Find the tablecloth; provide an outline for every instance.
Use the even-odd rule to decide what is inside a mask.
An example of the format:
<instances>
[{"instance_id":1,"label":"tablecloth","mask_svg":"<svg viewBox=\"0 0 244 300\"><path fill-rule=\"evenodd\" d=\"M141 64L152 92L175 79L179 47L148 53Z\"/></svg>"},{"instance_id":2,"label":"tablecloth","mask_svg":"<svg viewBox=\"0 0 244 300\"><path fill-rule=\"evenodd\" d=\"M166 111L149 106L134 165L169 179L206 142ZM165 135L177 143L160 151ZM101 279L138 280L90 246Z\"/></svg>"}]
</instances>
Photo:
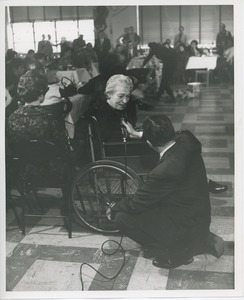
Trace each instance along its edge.
<instances>
[{"instance_id":1,"label":"tablecloth","mask_svg":"<svg viewBox=\"0 0 244 300\"><path fill-rule=\"evenodd\" d=\"M186 66L186 70L191 69L206 69L211 70L215 69L217 64L217 60L218 56L207 56L197 57L193 56L189 58Z\"/></svg>"}]
</instances>

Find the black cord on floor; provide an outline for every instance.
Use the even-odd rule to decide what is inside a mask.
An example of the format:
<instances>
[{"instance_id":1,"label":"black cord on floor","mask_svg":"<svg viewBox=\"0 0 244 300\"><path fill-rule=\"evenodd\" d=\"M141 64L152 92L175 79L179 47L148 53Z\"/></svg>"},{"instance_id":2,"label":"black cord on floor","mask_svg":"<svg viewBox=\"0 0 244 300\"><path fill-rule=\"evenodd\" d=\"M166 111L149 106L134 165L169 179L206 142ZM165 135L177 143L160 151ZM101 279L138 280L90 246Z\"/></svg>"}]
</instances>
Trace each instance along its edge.
<instances>
[{"instance_id":1,"label":"black cord on floor","mask_svg":"<svg viewBox=\"0 0 244 300\"><path fill-rule=\"evenodd\" d=\"M85 264L86 265L93 269L97 273L101 276L109 281L115 279L121 272L126 262L125 255L125 251L121 245L123 237L122 235L120 242L118 243L117 241L113 240L107 240L102 244L101 249L102 253L105 255L109 256L114 255L117 251L121 250L122 252L123 257L123 261L121 266L119 270L114 276L110 277L108 277L101 273L96 269L88 263L82 263L80 267L80 278L82 291L84 291L84 284L82 274L82 268ZM109 252L109 253L104 250L104 245L109 242L113 242L118 245L118 248L111 252Z\"/></svg>"}]
</instances>

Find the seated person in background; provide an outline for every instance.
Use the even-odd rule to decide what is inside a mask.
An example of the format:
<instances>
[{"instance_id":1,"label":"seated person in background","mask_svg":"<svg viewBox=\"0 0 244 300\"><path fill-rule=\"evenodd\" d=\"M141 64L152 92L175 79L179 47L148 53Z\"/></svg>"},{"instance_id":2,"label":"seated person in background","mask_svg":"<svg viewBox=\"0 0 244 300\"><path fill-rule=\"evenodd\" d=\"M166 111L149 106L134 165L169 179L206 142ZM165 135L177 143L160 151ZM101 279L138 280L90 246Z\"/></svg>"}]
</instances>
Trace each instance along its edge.
<instances>
[{"instance_id":1,"label":"seated person in background","mask_svg":"<svg viewBox=\"0 0 244 300\"><path fill-rule=\"evenodd\" d=\"M25 70L26 71L27 71L31 69L30 66L34 61L35 59L34 60L35 51L33 49L29 49L31 50L28 50L26 57L23 59Z\"/></svg>"},{"instance_id":2,"label":"seated person in background","mask_svg":"<svg viewBox=\"0 0 244 300\"><path fill-rule=\"evenodd\" d=\"M8 90L11 96L14 97L17 95L17 86L20 78L25 72L24 63L22 59L20 58L15 58L10 61L10 62L6 64L6 68L5 73L6 71L5 83Z\"/></svg>"},{"instance_id":3,"label":"seated person in background","mask_svg":"<svg viewBox=\"0 0 244 300\"><path fill-rule=\"evenodd\" d=\"M30 70L20 78L18 86L18 93L22 100L25 104L16 110L9 118L7 131L10 145L20 142L28 141L32 139L47 140L63 147L67 147L68 143L67 136L65 131L64 120L61 122L61 118L57 118L43 107L42 108L41 104L48 89L47 78L32 70Z\"/></svg>"},{"instance_id":4,"label":"seated person in background","mask_svg":"<svg viewBox=\"0 0 244 300\"><path fill-rule=\"evenodd\" d=\"M13 60L13 59L18 57L18 53L12 49L8 49L6 52L5 57L5 63L8 63Z\"/></svg>"},{"instance_id":5,"label":"seated person in background","mask_svg":"<svg viewBox=\"0 0 244 300\"><path fill-rule=\"evenodd\" d=\"M196 46L198 46L198 42L196 40L192 40L190 44L186 49L187 51L189 56L201 56L201 50Z\"/></svg>"},{"instance_id":6,"label":"seated person in background","mask_svg":"<svg viewBox=\"0 0 244 300\"><path fill-rule=\"evenodd\" d=\"M60 70L66 70L70 67L71 67L73 63L72 58L72 49L67 47L63 50L62 57L59 59L57 68Z\"/></svg>"},{"instance_id":7,"label":"seated person in background","mask_svg":"<svg viewBox=\"0 0 244 300\"><path fill-rule=\"evenodd\" d=\"M154 254L156 258L152 261L154 266L162 268L170 269L193 262L193 256L202 253L209 253L219 258L224 253L224 243L222 239L209 231L211 219L210 214L210 203L207 178L204 163L201 154L201 144L191 132L187 131L176 133L170 120L165 115L155 115L146 119L143 123L143 135L148 144L160 155L160 160L157 166L150 172L147 180L143 186L138 189L135 195L126 197L117 202L112 203L107 211L107 215L109 219L113 219L116 224L123 235L127 236L141 245L145 248L151 250Z\"/></svg>"}]
</instances>

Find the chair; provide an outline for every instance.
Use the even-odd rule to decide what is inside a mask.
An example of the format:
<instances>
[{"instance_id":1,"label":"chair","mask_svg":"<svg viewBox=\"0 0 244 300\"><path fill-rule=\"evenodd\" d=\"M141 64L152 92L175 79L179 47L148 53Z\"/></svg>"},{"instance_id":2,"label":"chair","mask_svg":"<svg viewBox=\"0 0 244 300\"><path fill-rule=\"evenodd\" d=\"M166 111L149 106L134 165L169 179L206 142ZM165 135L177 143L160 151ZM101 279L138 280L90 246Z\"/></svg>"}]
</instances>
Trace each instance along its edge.
<instances>
[{"instance_id":1,"label":"chair","mask_svg":"<svg viewBox=\"0 0 244 300\"><path fill-rule=\"evenodd\" d=\"M133 140L122 142L105 142L102 137L101 131L97 120L95 116L91 116L89 124L88 129L90 149L93 162L99 160L103 159L107 159L119 162L127 165L138 175L142 177L147 175L150 170L155 167L158 161L158 157L155 151L149 148L145 141L137 140Z\"/></svg>"},{"instance_id":2,"label":"chair","mask_svg":"<svg viewBox=\"0 0 244 300\"><path fill-rule=\"evenodd\" d=\"M70 239L72 236L71 199L70 194L71 181L72 165L69 153L63 149L61 149L52 143L48 141L31 140L29 141L15 144L12 148L12 166L15 171L12 184L12 188L16 188L21 196L22 226L22 234L25 235L25 219L28 217L41 218L39 217L54 218L63 218L68 228L68 235ZM61 188L63 193L64 203L63 213L48 216L44 214L43 207L37 192L39 188ZM27 199L26 195L32 193L35 199L39 204L41 212L40 214L26 213L26 205L31 206ZM54 169L51 165L56 167Z\"/></svg>"},{"instance_id":3,"label":"chair","mask_svg":"<svg viewBox=\"0 0 244 300\"><path fill-rule=\"evenodd\" d=\"M204 75L205 77L205 82L202 82L202 84L204 84L208 87L209 87L210 79L210 70L204 69L200 70L196 70L195 75L195 81L198 82L199 82L199 76L200 76Z\"/></svg>"},{"instance_id":4,"label":"chair","mask_svg":"<svg viewBox=\"0 0 244 300\"><path fill-rule=\"evenodd\" d=\"M101 133L97 120L94 116L89 119L88 129L91 163L83 167L77 174L72 183L72 201L75 212L81 222L88 228L100 233L111 234L117 233L118 230L113 222L108 220L106 216L106 211L109 205L120 200L128 196L132 197L135 193L137 189L143 182L144 177L147 177L149 171L156 165L158 158L154 152L150 153L149 148L146 143L141 141L131 142L104 142ZM135 152L143 150L143 147L147 147L147 154Z\"/></svg>"}]
</instances>

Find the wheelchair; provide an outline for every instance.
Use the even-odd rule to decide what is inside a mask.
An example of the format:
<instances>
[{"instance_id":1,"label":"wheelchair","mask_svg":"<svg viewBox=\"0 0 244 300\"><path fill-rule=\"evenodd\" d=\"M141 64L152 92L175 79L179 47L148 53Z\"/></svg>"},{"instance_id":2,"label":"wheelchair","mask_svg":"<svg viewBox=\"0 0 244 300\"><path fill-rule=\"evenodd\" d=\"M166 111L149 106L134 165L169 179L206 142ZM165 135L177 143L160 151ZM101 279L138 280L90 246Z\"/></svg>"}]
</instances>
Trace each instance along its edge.
<instances>
[{"instance_id":1,"label":"wheelchair","mask_svg":"<svg viewBox=\"0 0 244 300\"><path fill-rule=\"evenodd\" d=\"M97 119L93 116L88 119L88 141L91 158L91 163L83 167L74 178L71 189L71 199L74 210L79 219L87 228L99 233L106 234L115 234L119 232L113 221L109 221L106 216L106 212L111 202L116 202L126 197L133 197L136 191L146 178L149 171L156 165L158 158L151 149L153 156L148 150L146 154L135 154L135 149L141 149L144 147L150 148L145 142L139 141L128 142L124 137L124 142L104 142L101 133Z\"/></svg>"}]
</instances>

